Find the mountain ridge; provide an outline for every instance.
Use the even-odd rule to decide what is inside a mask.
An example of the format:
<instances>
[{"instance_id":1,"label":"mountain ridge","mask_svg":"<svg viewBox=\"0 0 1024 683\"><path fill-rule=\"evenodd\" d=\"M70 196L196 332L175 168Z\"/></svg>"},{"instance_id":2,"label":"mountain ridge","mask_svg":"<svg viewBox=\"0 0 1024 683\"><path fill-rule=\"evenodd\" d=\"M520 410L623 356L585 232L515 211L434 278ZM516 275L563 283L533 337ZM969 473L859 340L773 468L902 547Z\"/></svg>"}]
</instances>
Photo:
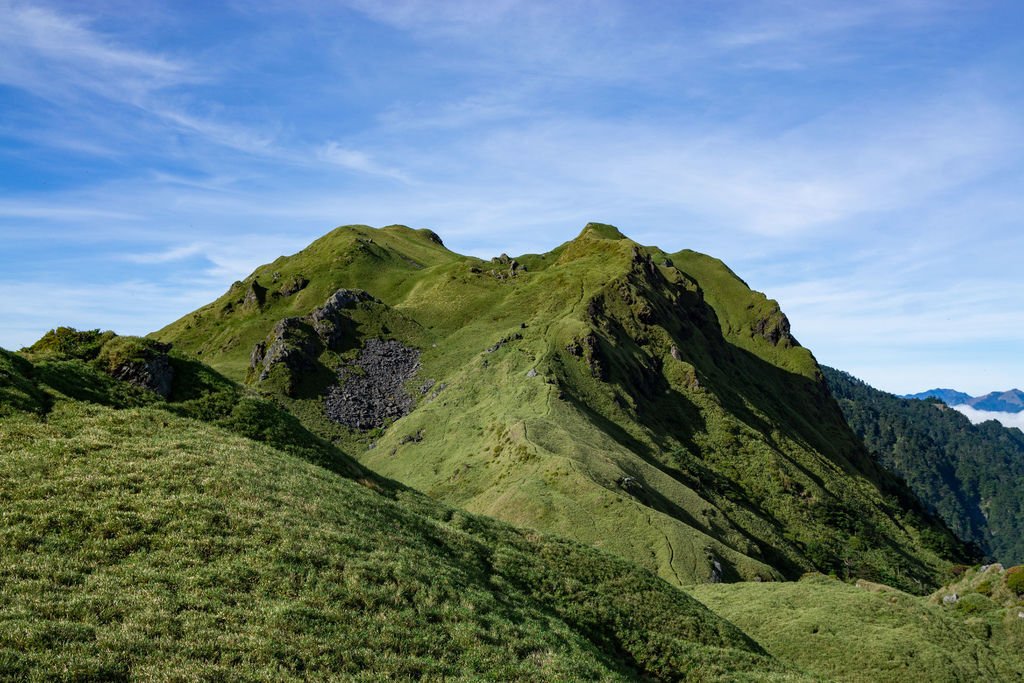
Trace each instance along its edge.
<instances>
[{"instance_id":1,"label":"mountain ridge","mask_svg":"<svg viewBox=\"0 0 1024 683\"><path fill-rule=\"evenodd\" d=\"M946 557L960 556L956 539L925 514L913 496L863 451L828 392L813 355L798 344L778 303L754 291L719 260L687 250L671 253L635 243L612 226L591 223L575 238L545 253L487 259L456 255L431 236L402 226L337 228L298 253L262 266L216 301L151 335L192 353L231 377L278 401L307 425L370 468L455 505L609 549L675 582L795 577L808 569L858 573L915 588L934 584ZM366 413L359 396L378 395L381 414L355 429L324 413L329 394L335 418ZM380 344L408 357L409 376L389 376ZM353 392L344 388L357 380L368 390Z\"/></svg>"},{"instance_id":2,"label":"mountain ridge","mask_svg":"<svg viewBox=\"0 0 1024 683\"><path fill-rule=\"evenodd\" d=\"M334 231L300 262L285 256L232 286L223 298L178 322L176 343L59 327L16 355L0 349L0 495L6 503L0 526L0 677L20 679L235 678L266 680L413 678L536 680L858 681L869 675L940 681L1021 676L1024 635L1024 568L955 566L974 558L857 442L811 353L797 344L777 303L750 289L720 261L694 252L663 253L598 228L545 254L486 260L451 255L435 234L396 227ZM468 508L494 508L518 528L444 503L471 495ZM800 543L801 535L821 532L846 551ZM889 576L919 597L863 579ZM407 485L416 475L434 487L432 499ZM535 531L538 520L583 544ZM197 359L203 357L236 374L238 382ZM808 565L835 573L797 576Z\"/></svg>"}]
</instances>

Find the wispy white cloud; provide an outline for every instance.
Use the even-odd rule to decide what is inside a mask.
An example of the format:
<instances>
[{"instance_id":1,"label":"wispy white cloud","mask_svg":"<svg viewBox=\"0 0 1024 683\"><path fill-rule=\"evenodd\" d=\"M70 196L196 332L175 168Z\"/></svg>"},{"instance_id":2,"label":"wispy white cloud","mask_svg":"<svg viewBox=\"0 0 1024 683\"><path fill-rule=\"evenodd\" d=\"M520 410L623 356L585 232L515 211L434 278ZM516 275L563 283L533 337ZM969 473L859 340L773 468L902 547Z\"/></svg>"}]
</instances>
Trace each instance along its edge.
<instances>
[{"instance_id":1,"label":"wispy white cloud","mask_svg":"<svg viewBox=\"0 0 1024 683\"><path fill-rule=\"evenodd\" d=\"M0 23L0 82L27 90L41 97L63 101L86 92L107 98L135 103L142 97L167 87L201 80L196 70L180 59L122 46L103 38L89 27L87 17L57 12L44 6L5 1L0 6L4 21Z\"/></svg>"},{"instance_id":2,"label":"wispy white cloud","mask_svg":"<svg viewBox=\"0 0 1024 683\"><path fill-rule=\"evenodd\" d=\"M989 173L1019 150L1024 132L1009 111L964 92L948 100L911 104L893 103L873 109L839 112L770 134L753 127L706 125L677 126L649 120L616 121L570 120L501 129L472 142L481 169L529 172L541 183L562 182L601 197L615 197L636 207L653 203L690 211L732 228L778 237L824 228L868 214L906 207Z\"/></svg>"},{"instance_id":3,"label":"wispy white cloud","mask_svg":"<svg viewBox=\"0 0 1024 683\"><path fill-rule=\"evenodd\" d=\"M317 157L330 164L350 170L368 174L387 177L405 182L409 182L408 176L400 170L382 165L375 161L367 152L344 146L337 142L331 141L323 145L318 151Z\"/></svg>"},{"instance_id":4,"label":"wispy white cloud","mask_svg":"<svg viewBox=\"0 0 1024 683\"><path fill-rule=\"evenodd\" d=\"M159 251L136 253L128 253L120 255L121 259L132 263L143 264L163 264L181 260L204 253L206 246L200 243L171 247Z\"/></svg>"},{"instance_id":5,"label":"wispy white cloud","mask_svg":"<svg viewBox=\"0 0 1024 683\"><path fill-rule=\"evenodd\" d=\"M760 2L748 3L739 12L735 22L711 32L709 43L731 49L770 46L777 49L781 45L816 45L818 40L846 34L859 29L868 28L876 31L879 24L893 26L909 23L931 22L941 14L940 9L949 9L949 3L935 0L889 0L881 2L869 0L856 3L818 1L807 2Z\"/></svg>"},{"instance_id":6,"label":"wispy white cloud","mask_svg":"<svg viewBox=\"0 0 1024 683\"><path fill-rule=\"evenodd\" d=\"M43 200L18 200L0 201L0 218L45 219L59 221L71 220L80 221L88 221L109 219L120 220L140 219L141 214L117 210L106 209L87 205L70 205L54 201L50 198Z\"/></svg>"}]
</instances>

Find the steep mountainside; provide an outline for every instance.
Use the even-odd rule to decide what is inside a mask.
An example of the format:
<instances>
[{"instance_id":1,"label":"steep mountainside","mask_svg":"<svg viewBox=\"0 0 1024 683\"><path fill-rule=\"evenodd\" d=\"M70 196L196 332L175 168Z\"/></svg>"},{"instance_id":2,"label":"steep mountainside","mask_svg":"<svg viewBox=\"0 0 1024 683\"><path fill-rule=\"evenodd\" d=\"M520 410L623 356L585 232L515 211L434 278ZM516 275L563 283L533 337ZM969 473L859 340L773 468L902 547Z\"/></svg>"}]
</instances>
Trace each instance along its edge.
<instances>
[{"instance_id":1,"label":"steep mountainside","mask_svg":"<svg viewBox=\"0 0 1024 683\"><path fill-rule=\"evenodd\" d=\"M826 378L849 424L881 462L904 478L915 493L939 514L961 538L977 543L986 553L1005 563L1024 563L1024 435L1019 430L1006 428L992 421L973 426L967 417L941 403L901 398L875 389L845 373L824 367Z\"/></svg>"},{"instance_id":2,"label":"steep mountainside","mask_svg":"<svg viewBox=\"0 0 1024 683\"><path fill-rule=\"evenodd\" d=\"M656 576L609 554L457 511L404 488L370 476L267 402L257 399L198 363L141 340L62 329L34 347L29 359L0 352L0 680L441 680L806 680L774 660L739 630ZM169 392L166 398L146 386L157 369Z\"/></svg>"},{"instance_id":3,"label":"steep mountainside","mask_svg":"<svg viewBox=\"0 0 1024 683\"><path fill-rule=\"evenodd\" d=\"M904 486L875 463L846 425L811 354L796 342L777 303L751 290L719 261L691 251L669 254L631 242L611 226L591 224L574 240L546 253L481 260L449 252L434 233L400 227L340 227L299 253L260 268L216 301L152 335L198 356L217 370L279 401L311 428L372 469L460 507L611 550L675 583L794 577L811 568L879 580L919 591L934 584L949 560L967 559L966 550L941 523L927 515Z\"/></svg>"}]
</instances>

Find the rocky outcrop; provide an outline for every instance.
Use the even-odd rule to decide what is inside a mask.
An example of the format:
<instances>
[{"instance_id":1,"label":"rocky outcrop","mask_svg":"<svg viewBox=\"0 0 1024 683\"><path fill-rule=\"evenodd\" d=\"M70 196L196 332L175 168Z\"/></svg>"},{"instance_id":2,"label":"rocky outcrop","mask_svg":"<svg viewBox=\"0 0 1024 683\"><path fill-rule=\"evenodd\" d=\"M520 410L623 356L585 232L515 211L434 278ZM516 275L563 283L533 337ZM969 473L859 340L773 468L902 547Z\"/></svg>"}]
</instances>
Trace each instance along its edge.
<instances>
[{"instance_id":1,"label":"rocky outcrop","mask_svg":"<svg viewBox=\"0 0 1024 683\"><path fill-rule=\"evenodd\" d=\"M753 323L752 328L753 333L765 339L775 346L792 347L799 347L800 345L791 333L790 323L787 317L777 306L771 314Z\"/></svg>"},{"instance_id":2,"label":"rocky outcrop","mask_svg":"<svg viewBox=\"0 0 1024 683\"><path fill-rule=\"evenodd\" d=\"M117 379L154 392L165 398L170 396L173 384L174 370L168 355L171 344L153 343L143 353L141 357L125 361L113 369L110 374Z\"/></svg>"},{"instance_id":3,"label":"rocky outcrop","mask_svg":"<svg viewBox=\"0 0 1024 683\"><path fill-rule=\"evenodd\" d=\"M306 278L300 275L295 275L282 284L278 291L280 296L287 297L291 296L306 288L310 281Z\"/></svg>"},{"instance_id":4,"label":"rocky outcrop","mask_svg":"<svg viewBox=\"0 0 1024 683\"><path fill-rule=\"evenodd\" d=\"M318 336L329 349L338 349L343 341L344 327L341 322L344 317L343 311L354 307L361 302L378 302L367 291L356 289L339 289L327 299L323 306L314 310L309 317L311 323Z\"/></svg>"},{"instance_id":5,"label":"rocky outcrop","mask_svg":"<svg viewBox=\"0 0 1024 683\"><path fill-rule=\"evenodd\" d=\"M321 349L319 341L314 331L304 319L295 317L283 319L277 323L266 341L257 343L250 356L250 370L259 372L258 379L262 381L267 379L276 365L284 364L292 374L314 368Z\"/></svg>"},{"instance_id":6,"label":"rocky outcrop","mask_svg":"<svg viewBox=\"0 0 1024 683\"><path fill-rule=\"evenodd\" d=\"M405 384L414 378L420 368L419 351L394 340L368 339L357 359L339 369L339 384L331 388L325 401L325 412L327 417L334 422L356 429L366 430L380 427L409 413L414 405L413 399L406 391Z\"/></svg>"},{"instance_id":7,"label":"rocky outcrop","mask_svg":"<svg viewBox=\"0 0 1024 683\"><path fill-rule=\"evenodd\" d=\"M250 375L261 381L268 379L276 366L284 365L290 373L289 392L297 374L315 369L320 355L326 350L338 350L342 345L345 335L345 310L350 309L361 302L377 302L372 296L363 290L351 289L339 289L320 307L311 312L308 316L285 318L278 322L265 340L257 343L250 354Z\"/></svg>"},{"instance_id":8,"label":"rocky outcrop","mask_svg":"<svg viewBox=\"0 0 1024 683\"><path fill-rule=\"evenodd\" d=\"M523 338L521 333L515 333L515 334L506 336L497 341L497 342L485 350L486 353L494 353L506 345L514 341L520 340Z\"/></svg>"},{"instance_id":9,"label":"rocky outcrop","mask_svg":"<svg viewBox=\"0 0 1024 683\"><path fill-rule=\"evenodd\" d=\"M491 264L497 267L489 271L490 275L499 280L514 278L527 271L527 267L503 253L499 257L491 258Z\"/></svg>"},{"instance_id":10,"label":"rocky outcrop","mask_svg":"<svg viewBox=\"0 0 1024 683\"><path fill-rule=\"evenodd\" d=\"M254 280L250 284L242 302L243 307L248 309L257 308L261 308L264 304L266 300L267 289Z\"/></svg>"},{"instance_id":11,"label":"rocky outcrop","mask_svg":"<svg viewBox=\"0 0 1024 683\"><path fill-rule=\"evenodd\" d=\"M571 355L584 360L594 378L604 381L608 380L608 372L606 364L603 360L598 336L592 331L580 338L575 339L567 345L566 349Z\"/></svg>"}]
</instances>

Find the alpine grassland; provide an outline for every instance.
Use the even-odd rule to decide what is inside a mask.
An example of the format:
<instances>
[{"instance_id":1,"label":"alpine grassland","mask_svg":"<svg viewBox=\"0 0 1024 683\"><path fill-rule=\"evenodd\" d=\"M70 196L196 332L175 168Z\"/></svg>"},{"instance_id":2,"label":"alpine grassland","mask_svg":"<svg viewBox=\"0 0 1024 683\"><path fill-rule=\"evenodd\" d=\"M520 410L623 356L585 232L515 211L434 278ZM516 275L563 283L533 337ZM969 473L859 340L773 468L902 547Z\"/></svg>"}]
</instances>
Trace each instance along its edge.
<instances>
[{"instance_id":1,"label":"alpine grassland","mask_svg":"<svg viewBox=\"0 0 1024 683\"><path fill-rule=\"evenodd\" d=\"M872 459L846 424L811 353L795 340L777 303L750 288L721 262L693 251L670 253L639 245L609 225L589 224L577 238L543 254L478 259L452 253L433 232L400 227L339 227L300 252L261 267L217 300L152 335L281 405L314 432L369 469L458 507L611 551L678 585L707 581L793 579L810 570L883 582L921 593L937 587L951 561L971 561L971 551L927 512L907 488ZM405 374L388 374L387 349L403 353Z\"/></svg>"},{"instance_id":2,"label":"alpine grassland","mask_svg":"<svg viewBox=\"0 0 1024 683\"><path fill-rule=\"evenodd\" d=\"M97 354L39 349L25 355L52 358L35 362L0 351L4 391L0 398L0 678L7 680L538 680L811 680L771 658L741 631L653 574L604 552L456 510L396 484L363 473L328 444L277 413L280 409L198 365L177 361L187 372L174 373L176 393L165 399L149 391L108 392L100 364L69 356ZM120 345L145 346L144 340L126 339Z\"/></svg>"},{"instance_id":3,"label":"alpine grassland","mask_svg":"<svg viewBox=\"0 0 1024 683\"><path fill-rule=\"evenodd\" d=\"M702 585L692 587L691 593L718 613L730 619L778 659L827 680L863 683L882 681L926 681L933 683L964 681L1021 681L1024 674L1024 601L1005 586L1017 572L1003 570L1000 565L968 570L967 577L929 597L916 596L882 585L861 581L854 586L819 574L809 575L796 582L765 584ZM995 590L997 599L988 596Z\"/></svg>"},{"instance_id":4,"label":"alpine grassland","mask_svg":"<svg viewBox=\"0 0 1024 683\"><path fill-rule=\"evenodd\" d=\"M752 289L719 260L691 251L670 253L637 244L609 225L588 224L579 236L547 253L485 259L456 255L431 231L400 227L339 227L300 252L261 267L212 303L144 338L60 326L18 353L0 352L0 680L614 680L717 681L1019 680L1024 673L1024 580L1021 567L980 566L978 548L960 540L936 515L943 507L919 498L850 428L811 352L798 343L777 303Z\"/></svg>"}]
</instances>

